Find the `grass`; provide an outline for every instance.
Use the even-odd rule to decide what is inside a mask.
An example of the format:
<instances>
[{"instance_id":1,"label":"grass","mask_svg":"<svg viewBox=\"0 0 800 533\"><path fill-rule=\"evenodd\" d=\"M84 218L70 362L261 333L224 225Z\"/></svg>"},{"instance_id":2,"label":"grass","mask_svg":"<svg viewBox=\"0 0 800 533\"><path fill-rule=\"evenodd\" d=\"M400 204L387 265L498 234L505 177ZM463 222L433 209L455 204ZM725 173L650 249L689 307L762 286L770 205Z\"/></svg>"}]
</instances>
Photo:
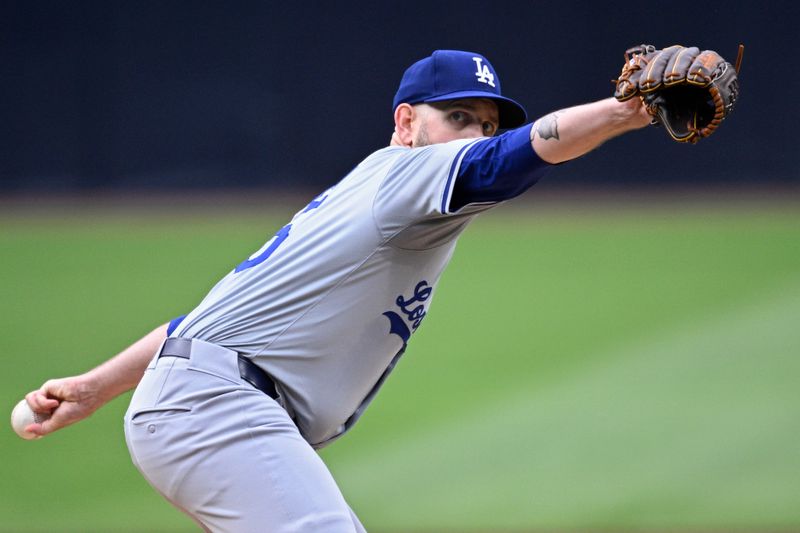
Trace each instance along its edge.
<instances>
[{"instance_id":1,"label":"grass","mask_svg":"<svg viewBox=\"0 0 800 533\"><path fill-rule=\"evenodd\" d=\"M800 426L797 378L800 373L800 213L792 207L705 205L630 205L623 208L501 209L483 216L463 235L455 257L436 292L430 312L391 379L353 432L322 452L349 501L370 531L702 529L800 530ZM9 411L21 395L47 378L76 373L95 365L160 322L189 310L213 283L278 229L286 216L213 211L208 215L155 218L149 214L94 212L43 216L0 215L0 297L3 303L0 340L5 370L0 376L0 398ZM22 442L8 430L0 433L3 455L0 488L0 531L193 531L195 526L159 498L140 477L127 456L121 425L127 394L82 423L38 442Z\"/></svg>"}]
</instances>

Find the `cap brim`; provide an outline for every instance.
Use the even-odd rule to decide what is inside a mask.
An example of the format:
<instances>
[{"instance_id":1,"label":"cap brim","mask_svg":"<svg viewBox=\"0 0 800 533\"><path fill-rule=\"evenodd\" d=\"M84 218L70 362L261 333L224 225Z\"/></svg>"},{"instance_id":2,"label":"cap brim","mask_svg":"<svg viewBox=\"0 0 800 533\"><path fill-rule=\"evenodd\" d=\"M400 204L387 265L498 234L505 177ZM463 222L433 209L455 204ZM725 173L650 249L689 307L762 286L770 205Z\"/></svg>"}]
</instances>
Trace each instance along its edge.
<instances>
[{"instance_id":1,"label":"cap brim","mask_svg":"<svg viewBox=\"0 0 800 533\"><path fill-rule=\"evenodd\" d=\"M497 104L499 115L499 127L503 129L513 128L521 126L527 122L527 114L522 105L511 99L506 97L500 96L494 93L478 91L459 91L438 96L424 100L424 102L435 102L468 98L485 98L493 100Z\"/></svg>"}]
</instances>

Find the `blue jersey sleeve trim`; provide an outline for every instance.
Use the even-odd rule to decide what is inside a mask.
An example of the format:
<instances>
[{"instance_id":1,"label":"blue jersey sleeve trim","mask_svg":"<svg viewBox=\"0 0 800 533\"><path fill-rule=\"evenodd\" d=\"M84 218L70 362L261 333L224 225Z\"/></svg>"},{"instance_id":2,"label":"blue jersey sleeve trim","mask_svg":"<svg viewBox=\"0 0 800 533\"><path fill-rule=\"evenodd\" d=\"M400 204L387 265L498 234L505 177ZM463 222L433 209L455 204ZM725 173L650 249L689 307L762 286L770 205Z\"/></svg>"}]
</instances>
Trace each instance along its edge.
<instances>
[{"instance_id":1,"label":"blue jersey sleeve trim","mask_svg":"<svg viewBox=\"0 0 800 533\"><path fill-rule=\"evenodd\" d=\"M467 149L474 143L470 143L465 145L458 151L449 171L442 198L442 202L440 212L445 215L448 211L447 207L451 197L452 187L456 173L460 166L461 161Z\"/></svg>"},{"instance_id":2,"label":"blue jersey sleeve trim","mask_svg":"<svg viewBox=\"0 0 800 533\"><path fill-rule=\"evenodd\" d=\"M532 148L530 138L531 124L495 136L470 145L459 166L449 204L449 212L455 212L468 204L481 203L495 203L513 198L523 193L537 182L552 165L542 160Z\"/></svg>"},{"instance_id":3,"label":"blue jersey sleeve trim","mask_svg":"<svg viewBox=\"0 0 800 533\"><path fill-rule=\"evenodd\" d=\"M167 330L167 336L169 337L177 328L180 324L186 317L188 315L184 315L177 317L170 321Z\"/></svg>"}]
</instances>

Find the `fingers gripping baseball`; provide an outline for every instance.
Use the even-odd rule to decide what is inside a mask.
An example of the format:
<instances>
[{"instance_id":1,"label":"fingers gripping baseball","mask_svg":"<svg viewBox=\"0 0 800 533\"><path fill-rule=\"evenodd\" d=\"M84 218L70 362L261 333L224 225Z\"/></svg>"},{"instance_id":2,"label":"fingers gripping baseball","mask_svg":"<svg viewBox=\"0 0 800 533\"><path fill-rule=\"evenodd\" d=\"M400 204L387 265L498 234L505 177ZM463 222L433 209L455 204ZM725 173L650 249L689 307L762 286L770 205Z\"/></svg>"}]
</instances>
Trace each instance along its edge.
<instances>
[{"instance_id":1,"label":"fingers gripping baseball","mask_svg":"<svg viewBox=\"0 0 800 533\"><path fill-rule=\"evenodd\" d=\"M25 398L34 412L51 416L41 422L32 424L26 428L30 432L40 436L46 435L83 419L92 414L99 406L92 391L80 376L49 380L42 385L40 389L28 393Z\"/></svg>"}]
</instances>

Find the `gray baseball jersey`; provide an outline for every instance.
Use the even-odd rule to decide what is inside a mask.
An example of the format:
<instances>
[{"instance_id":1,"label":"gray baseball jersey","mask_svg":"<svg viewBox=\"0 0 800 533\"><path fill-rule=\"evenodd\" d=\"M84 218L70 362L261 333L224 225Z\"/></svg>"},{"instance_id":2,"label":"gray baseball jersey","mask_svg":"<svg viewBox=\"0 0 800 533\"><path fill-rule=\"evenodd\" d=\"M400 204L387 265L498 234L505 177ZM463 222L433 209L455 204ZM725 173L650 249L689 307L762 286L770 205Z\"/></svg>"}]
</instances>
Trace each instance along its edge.
<instances>
[{"instance_id":1,"label":"gray baseball jersey","mask_svg":"<svg viewBox=\"0 0 800 533\"><path fill-rule=\"evenodd\" d=\"M412 333L419 327L430 307L439 278L451 258L457 238L471 219L495 203L470 204L451 214L449 207L455 177L470 146L483 140L468 139L419 148L387 147L372 154L336 185L313 200L259 250L222 279L170 335L197 338L229 348L251 358L274 378L282 401L305 439L317 448L329 443L354 425L403 352Z\"/></svg>"}]
</instances>

